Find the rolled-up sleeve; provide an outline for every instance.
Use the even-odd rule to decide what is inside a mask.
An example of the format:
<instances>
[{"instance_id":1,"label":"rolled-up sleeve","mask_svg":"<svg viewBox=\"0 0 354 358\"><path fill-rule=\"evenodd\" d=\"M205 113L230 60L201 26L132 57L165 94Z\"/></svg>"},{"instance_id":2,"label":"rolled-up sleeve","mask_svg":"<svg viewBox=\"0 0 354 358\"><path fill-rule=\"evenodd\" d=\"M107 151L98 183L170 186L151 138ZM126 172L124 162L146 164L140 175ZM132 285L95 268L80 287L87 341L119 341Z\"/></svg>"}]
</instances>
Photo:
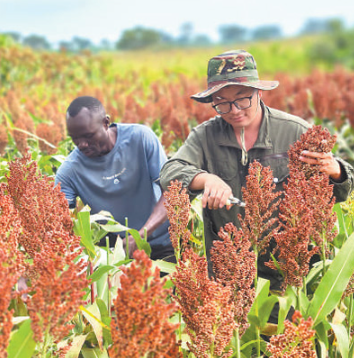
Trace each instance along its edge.
<instances>
[{"instance_id":1,"label":"rolled-up sleeve","mask_svg":"<svg viewBox=\"0 0 354 358\"><path fill-rule=\"evenodd\" d=\"M179 149L173 157L166 162L162 168L160 175L161 185L164 190L167 190L171 182L172 181L177 180L182 183L183 187L188 188L191 182L196 175L205 171L205 157L200 134L193 129L185 142ZM192 193L196 194L198 193L194 192Z\"/></svg>"},{"instance_id":2,"label":"rolled-up sleeve","mask_svg":"<svg viewBox=\"0 0 354 358\"><path fill-rule=\"evenodd\" d=\"M336 157L336 160L340 163L342 171L344 171L345 176L346 175L345 179L341 182L336 182L332 180L331 179L331 184L333 184L333 193L336 198L336 202L341 202L346 201L352 191L353 191L354 187L354 168L348 163L340 158Z\"/></svg>"}]
</instances>

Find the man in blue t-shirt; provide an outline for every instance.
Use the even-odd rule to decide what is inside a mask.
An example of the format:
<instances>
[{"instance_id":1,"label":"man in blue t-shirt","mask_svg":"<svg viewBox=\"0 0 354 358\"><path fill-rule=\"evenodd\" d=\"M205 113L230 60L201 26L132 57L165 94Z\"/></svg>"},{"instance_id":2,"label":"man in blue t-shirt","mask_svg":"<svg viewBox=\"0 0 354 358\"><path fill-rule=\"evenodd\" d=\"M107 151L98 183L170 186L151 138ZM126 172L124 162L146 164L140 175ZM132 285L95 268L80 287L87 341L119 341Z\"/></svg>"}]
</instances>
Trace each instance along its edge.
<instances>
[{"instance_id":1,"label":"man in blue t-shirt","mask_svg":"<svg viewBox=\"0 0 354 358\"><path fill-rule=\"evenodd\" d=\"M71 208L76 206L76 197L80 197L84 204L90 205L92 214L104 210L110 212L116 221L123 224L128 217L128 226L139 231L140 235L144 237L144 230L147 230L148 241L152 249L151 259L173 259L174 253L169 236L168 229L169 224L164 203L164 199L159 183L159 177L160 169L167 159L162 147L158 139L151 129L143 125L135 124L110 124L110 119L100 101L93 97L83 96L75 99L67 109L66 118L68 132L76 147L59 168L56 176L55 183L61 183L61 190L65 195ZM130 256L136 248L134 239L129 236L129 246ZM117 235L110 239L110 246L114 245ZM119 234L124 237L124 232Z\"/></svg>"}]
</instances>

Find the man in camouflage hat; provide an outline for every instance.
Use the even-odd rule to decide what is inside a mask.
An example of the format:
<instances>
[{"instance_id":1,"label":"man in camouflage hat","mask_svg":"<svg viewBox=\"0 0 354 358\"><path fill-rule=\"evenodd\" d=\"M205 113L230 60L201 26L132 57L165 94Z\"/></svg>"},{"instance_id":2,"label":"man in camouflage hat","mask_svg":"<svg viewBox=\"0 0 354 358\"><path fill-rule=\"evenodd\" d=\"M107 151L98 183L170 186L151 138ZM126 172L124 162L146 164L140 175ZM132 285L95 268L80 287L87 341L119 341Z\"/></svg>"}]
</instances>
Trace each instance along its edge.
<instances>
[{"instance_id":1,"label":"man in camouflage hat","mask_svg":"<svg viewBox=\"0 0 354 358\"><path fill-rule=\"evenodd\" d=\"M208 89L190 97L195 100L204 103L211 103L218 115L193 129L183 146L177 152L163 167L161 173L161 186L166 190L171 180L179 180L190 192L191 196L203 193L202 200L206 249L208 258L213 241L218 239L217 231L228 222L232 222L239 226L237 214L245 215L242 203L227 210L225 205L231 197L242 198L241 188L245 186L250 162L257 160L264 166L271 166L274 177L278 179L277 190L282 190L284 181L289 175L287 150L311 125L298 117L267 107L262 100L262 91L275 89L278 85L277 81L263 81L259 79L255 60L251 54L243 50L233 50L210 59L208 67ZM331 153L317 153L309 152L301 158L306 163L320 165L323 172L329 175L334 187L334 191L337 201L344 201L352 190L354 181L354 170L348 163L333 157ZM259 266L259 276L271 280L271 289L279 289L282 277L275 271L268 268L261 262ZM259 259L265 263L270 259L269 252Z\"/></svg>"}]
</instances>

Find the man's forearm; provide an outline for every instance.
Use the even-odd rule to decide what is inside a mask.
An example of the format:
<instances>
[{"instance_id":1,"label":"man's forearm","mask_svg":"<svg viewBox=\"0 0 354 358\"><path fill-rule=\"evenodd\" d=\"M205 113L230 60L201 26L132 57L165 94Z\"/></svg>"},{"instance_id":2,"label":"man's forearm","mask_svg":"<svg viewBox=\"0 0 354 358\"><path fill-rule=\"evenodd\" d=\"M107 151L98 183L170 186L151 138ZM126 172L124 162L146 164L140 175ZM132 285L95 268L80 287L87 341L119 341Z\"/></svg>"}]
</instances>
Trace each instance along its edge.
<instances>
[{"instance_id":1,"label":"man's forearm","mask_svg":"<svg viewBox=\"0 0 354 358\"><path fill-rule=\"evenodd\" d=\"M147 232L147 237L148 237L161 225L168 219L167 214L166 208L165 208L164 204L166 200L162 194L159 200L155 206L151 214L146 222L139 231L141 237L144 237L145 228Z\"/></svg>"},{"instance_id":2,"label":"man's forearm","mask_svg":"<svg viewBox=\"0 0 354 358\"><path fill-rule=\"evenodd\" d=\"M191 182L189 186L189 189L192 190L202 190L204 189L206 180L209 175L211 174L204 172L196 175Z\"/></svg>"}]
</instances>

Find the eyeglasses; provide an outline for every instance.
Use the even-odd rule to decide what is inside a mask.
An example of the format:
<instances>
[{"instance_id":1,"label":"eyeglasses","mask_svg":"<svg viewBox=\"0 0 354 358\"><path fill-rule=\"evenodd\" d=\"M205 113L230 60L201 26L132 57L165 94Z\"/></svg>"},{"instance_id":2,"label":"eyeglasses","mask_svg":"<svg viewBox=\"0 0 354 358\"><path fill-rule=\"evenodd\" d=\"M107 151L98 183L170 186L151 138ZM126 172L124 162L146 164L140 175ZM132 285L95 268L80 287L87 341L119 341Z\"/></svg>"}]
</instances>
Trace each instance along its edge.
<instances>
[{"instance_id":1,"label":"eyeglasses","mask_svg":"<svg viewBox=\"0 0 354 358\"><path fill-rule=\"evenodd\" d=\"M254 91L251 96L247 97L240 98L230 102L228 101L217 104L212 106L216 111L219 114L226 114L230 112L232 108L232 104L234 104L235 105L237 109L242 110L249 108L252 104L251 100L254 95L257 91Z\"/></svg>"}]
</instances>

